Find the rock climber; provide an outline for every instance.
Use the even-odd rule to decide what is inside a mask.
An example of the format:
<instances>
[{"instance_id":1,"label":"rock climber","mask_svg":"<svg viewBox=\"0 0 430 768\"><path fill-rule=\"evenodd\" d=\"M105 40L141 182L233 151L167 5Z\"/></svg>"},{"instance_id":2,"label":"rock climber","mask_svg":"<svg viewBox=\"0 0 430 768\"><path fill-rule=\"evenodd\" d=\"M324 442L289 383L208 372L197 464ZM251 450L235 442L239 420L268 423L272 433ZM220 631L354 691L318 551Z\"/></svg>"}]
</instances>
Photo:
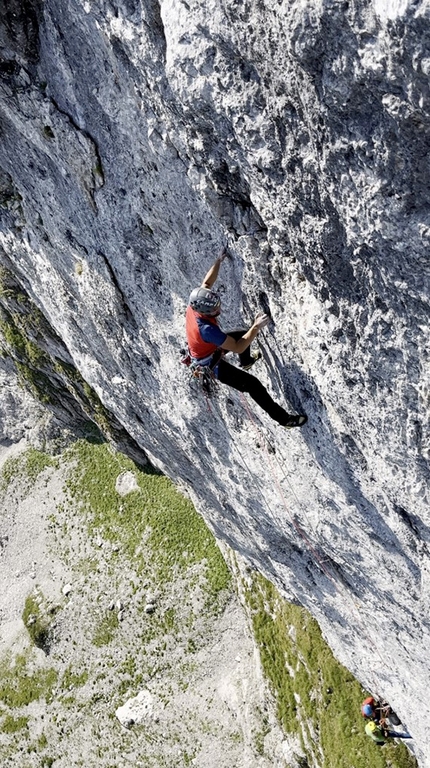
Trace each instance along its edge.
<instances>
[{"instance_id":1,"label":"rock climber","mask_svg":"<svg viewBox=\"0 0 430 768\"><path fill-rule=\"evenodd\" d=\"M308 418L305 414L291 415L273 400L265 388L257 378L247 372L256 361L261 357L261 353L251 354L250 346L259 333L271 320L267 314L258 314L250 328L246 330L223 332L219 326L217 319L221 311L221 297L212 288L218 276L220 266L228 254L224 249L208 271L200 287L191 292L186 314L186 329L189 352L193 364L209 368L219 381L241 392L247 392L260 407L273 419L286 428L303 426ZM225 352L233 352L239 355L240 368L230 364L224 358Z\"/></svg>"}]
</instances>

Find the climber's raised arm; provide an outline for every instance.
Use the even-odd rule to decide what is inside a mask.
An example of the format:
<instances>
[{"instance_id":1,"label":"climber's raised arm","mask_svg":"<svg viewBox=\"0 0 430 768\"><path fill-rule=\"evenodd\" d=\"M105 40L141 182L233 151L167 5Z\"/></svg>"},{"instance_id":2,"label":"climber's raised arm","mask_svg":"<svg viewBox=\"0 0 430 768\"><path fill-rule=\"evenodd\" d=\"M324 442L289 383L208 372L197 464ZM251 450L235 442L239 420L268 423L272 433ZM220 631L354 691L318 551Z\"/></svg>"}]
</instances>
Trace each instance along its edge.
<instances>
[{"instance_id":1,"label":"climber's raised arm","mask_svg":"<svg viewBox=\"0 0 430 768\"><path fill-rule=\"evenodd\" d=\"M225 248L223 249L207 273L202 284L202 287L210 289L215 282L218 276L219 268L222 262L227 256L227 252Z\"/></svg>"}]
</instances>

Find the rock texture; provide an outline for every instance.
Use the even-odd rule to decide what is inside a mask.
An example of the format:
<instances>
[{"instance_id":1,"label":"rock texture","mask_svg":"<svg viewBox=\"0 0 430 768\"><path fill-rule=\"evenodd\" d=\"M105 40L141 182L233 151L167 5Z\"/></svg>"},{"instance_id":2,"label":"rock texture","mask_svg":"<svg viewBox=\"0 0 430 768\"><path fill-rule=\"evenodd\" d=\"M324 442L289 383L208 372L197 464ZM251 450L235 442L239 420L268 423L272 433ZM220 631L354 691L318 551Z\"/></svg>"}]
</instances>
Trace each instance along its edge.
<instances>
[{"instance_id":1,"label":"rock texture","mask_svg":"<svg viewBox=\"0 0 430 768\"><path fill-rule=\"evenodd\" d=\"M3 349L16 361L21 375L66 422L71 400L108 435L143 459L143 452L188 492L219 538L224 539L315 615L337 656L374 692L387 697L410 730L422 766L429 765L426 753L428 706L429 581L428 350L430 214L429 117L430 28L428 2L382 0L369 3L226 2L39 0L2 0L0 10L0 227ZM275 396L308 413L310 423L300 432L285 433L238 395L221 389L209 409L179 364L184 311L189 294L226 241L232 257L219 278L226 325L249 322L259 309L269 310L274 321L260 338L263 358L257 373ZM43 318L36 336L33 323L25 322L29 300ZM51 385L54 365L62 386ZM41 366L46 379L33 381Z\"/></svg>"}]
</instances>

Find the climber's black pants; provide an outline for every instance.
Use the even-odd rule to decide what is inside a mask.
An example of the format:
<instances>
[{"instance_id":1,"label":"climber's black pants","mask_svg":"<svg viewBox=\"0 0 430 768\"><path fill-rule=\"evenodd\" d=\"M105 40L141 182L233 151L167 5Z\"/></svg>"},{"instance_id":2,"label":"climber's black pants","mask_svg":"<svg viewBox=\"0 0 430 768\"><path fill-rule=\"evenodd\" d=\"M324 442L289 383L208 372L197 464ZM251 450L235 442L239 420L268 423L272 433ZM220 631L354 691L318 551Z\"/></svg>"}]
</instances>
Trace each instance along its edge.
<instances>
[{"instance_id":1,"label":"climber's black pants","mask_svg":"<svg viewBox=\"0 0 430 768\"><path fill-rule=\"evenodd\" d=\"M238 368L221 359L215 369L215 372L219 381L241 392L247 392L251 397L269 416L280 424L285 426L288 421L288 414L282 407L275 403L265 388L258 379L249 373ZM243 365L250 361L250 357L244 362L242 362L243 353L240 358ZM249 352L249 348L245 351ZM227 335L234 335L230 333Z\"/></svg>"}]
</instances>

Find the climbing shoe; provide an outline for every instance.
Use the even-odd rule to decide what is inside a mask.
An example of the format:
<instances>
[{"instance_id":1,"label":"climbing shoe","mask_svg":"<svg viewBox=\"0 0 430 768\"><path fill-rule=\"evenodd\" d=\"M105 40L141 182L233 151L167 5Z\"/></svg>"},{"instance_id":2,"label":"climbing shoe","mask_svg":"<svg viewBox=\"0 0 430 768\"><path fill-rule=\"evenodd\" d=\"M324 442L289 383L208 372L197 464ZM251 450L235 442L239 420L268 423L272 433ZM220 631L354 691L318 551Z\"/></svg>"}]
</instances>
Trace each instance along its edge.
<instances>
[{"instance_id":1,"label":"climbing shoe","mask_svg":"<svg viewBox=\"0 0 430 768\"><path fill-rule=\"evenodd\" d=\"M290 428L303 426L307 421L307 416L303 414L298 415L288 415L288 419L287 423L283 426L288 429Z\"/></svg>"},{"instance_id":2,"label":"climbing shoe","mask_svg":"<svg viewBox=\"0 0 430 768\"><path fill-rule=\"evenodd\" d=\"M242 370L247 371L253 366L256 361L260 359L262 355L260 351L251 354L251 360L248 364L240 366Z\"/></svg>"}]
</instances>

